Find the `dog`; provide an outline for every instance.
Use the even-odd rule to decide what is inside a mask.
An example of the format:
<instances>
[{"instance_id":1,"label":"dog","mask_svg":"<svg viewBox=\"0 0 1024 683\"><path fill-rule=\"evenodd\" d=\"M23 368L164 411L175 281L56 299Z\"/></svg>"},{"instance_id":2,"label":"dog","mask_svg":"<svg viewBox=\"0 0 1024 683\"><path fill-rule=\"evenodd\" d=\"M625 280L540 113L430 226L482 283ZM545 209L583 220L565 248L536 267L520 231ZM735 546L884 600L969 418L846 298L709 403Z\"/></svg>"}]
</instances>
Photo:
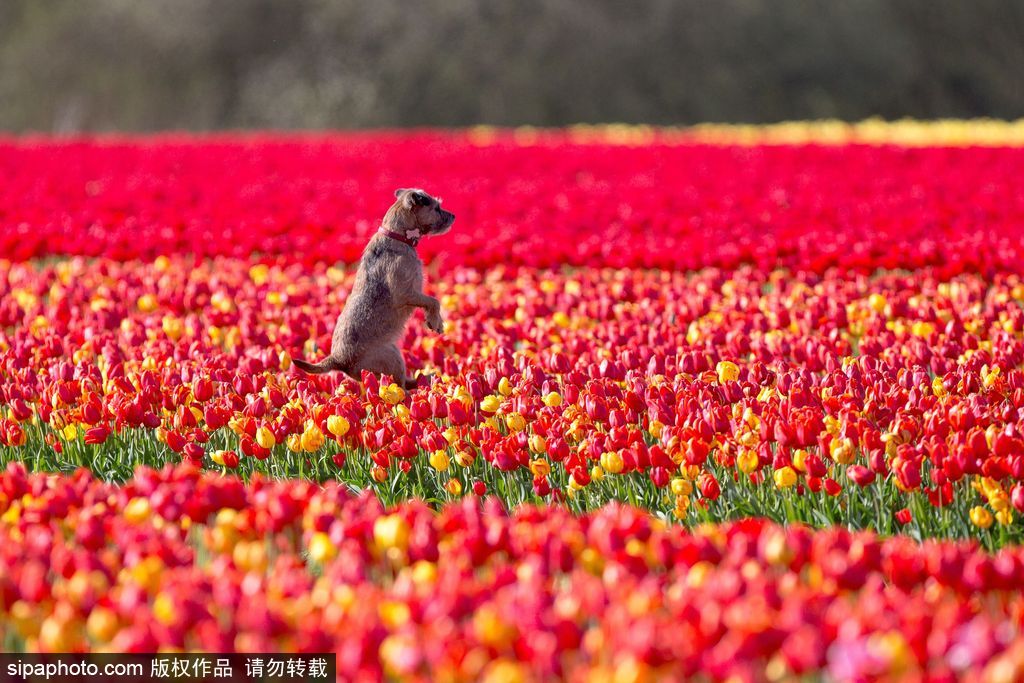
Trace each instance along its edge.
<instances>
[{"instance_id":1,"label":"dog","mask_svg":"<svg viewBox=\"0 0 1024 683\"><path fill-rule=\"evenodd\" d=\"M406 376L406 365L397 344L405 329L408 320L417 308L424 308L426 326L435 333L442 333L444 324L441 314L439 300L423 293L423 265L415 248L422 237L443 235L451 229L455 216L441 207L441 201L420 189L395 190L396 200L387 212L378 231L371 239L363 252L352 290L335 325L330 355L316 364L294 358L293 363L301 370L313 374L340 371L359 381L364 370L380 375L390 375L395 382L407 389L415 388L418 382Z\"/></svg>"}]
</instances>

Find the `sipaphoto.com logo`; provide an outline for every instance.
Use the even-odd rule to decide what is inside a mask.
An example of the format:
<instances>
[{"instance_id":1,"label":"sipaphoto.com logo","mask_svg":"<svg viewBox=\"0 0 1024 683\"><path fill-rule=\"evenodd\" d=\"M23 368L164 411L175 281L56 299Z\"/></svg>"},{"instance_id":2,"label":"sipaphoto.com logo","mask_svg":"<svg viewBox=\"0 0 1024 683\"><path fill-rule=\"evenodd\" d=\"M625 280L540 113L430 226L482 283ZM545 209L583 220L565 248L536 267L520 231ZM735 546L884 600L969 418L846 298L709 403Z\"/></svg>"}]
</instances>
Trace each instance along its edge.
<instances>
[{"instance_id":1,"label":"sipaphoto.com logo","mask_svg":"<svg viewBox=\"0 0 1024 683\"><path fill-rule=\"evenodd\" d=\"M45 679L69 677L77 678L84 676L92 677L101 676L141 676L145 670L140 664L122 663L118 661L112 661L101 666L91 661L80 661L60 659L53 661L24 661L19 659L7 665L7 675L19 678L41 678Z\"/></svg>"},{"instance_id":2,"label":"sipaphoto.com logo","mask_svg":"<svg viewBox=\"0 0 1024 683\"><path fill-rule=\"evenodd\" d=\"M101 664L93 661L60 658L44 662L19 660L7 663L6 670L8 677L21 680L33 678L46 680L84 677L88 678L132 676L139 677L145 673L144 665L137 662L106 662Z\"/></svg>"},{"instance_id":3,"label":"sipaphoto.com logo","mask_svg":"<svg viewBox=\"0 0 1024 683\"><path fill-rule=\"evenodd\" d=\"M274 653L169 653L127 654L97 653L93 654L25 653L16 654L0 653L0 682L101 683L105 680L115 683L249 683L327 683L336 679L337 666L335 653L278 654Z\"/></svg>"}]
</instances>

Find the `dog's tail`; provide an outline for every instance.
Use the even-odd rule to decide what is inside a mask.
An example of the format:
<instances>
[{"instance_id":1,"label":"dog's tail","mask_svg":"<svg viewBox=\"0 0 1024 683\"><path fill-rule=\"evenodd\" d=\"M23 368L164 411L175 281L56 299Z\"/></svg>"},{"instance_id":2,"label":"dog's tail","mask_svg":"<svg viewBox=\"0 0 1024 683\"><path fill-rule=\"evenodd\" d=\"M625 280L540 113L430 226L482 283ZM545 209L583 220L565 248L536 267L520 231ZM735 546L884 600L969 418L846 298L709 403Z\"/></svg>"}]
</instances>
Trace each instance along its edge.
<instances>
[{"instance_id":1,"label":"dog's tail","mask_svg":"<svg viewBox=\"0 0 1024 683\"><path fill-rule=\"evenodd\" d=\"M317 363L310 363L301 359L292 359L292 363L297 367L307 373L314 374L319 374L346 369L346 364L340 359L334 356L330 356Z\"/></svg>"}]
</instances>

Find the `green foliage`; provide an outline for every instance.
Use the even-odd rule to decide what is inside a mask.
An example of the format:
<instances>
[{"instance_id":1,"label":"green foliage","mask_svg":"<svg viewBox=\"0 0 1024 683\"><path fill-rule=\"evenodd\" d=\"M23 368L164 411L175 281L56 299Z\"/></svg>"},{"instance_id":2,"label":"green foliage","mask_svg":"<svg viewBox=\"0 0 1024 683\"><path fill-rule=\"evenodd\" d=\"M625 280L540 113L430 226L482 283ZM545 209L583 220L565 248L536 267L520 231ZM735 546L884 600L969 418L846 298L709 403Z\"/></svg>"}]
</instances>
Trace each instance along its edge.
<instances>
[{"instance_id":1,"label":"green foliage","mask_svg":"<svg viewBox=\"0 0 1024 683\"><path fill-rule=\"evenodd\" d=\"M1024 114L1024 4L1013 0L931 0L832 2L741 0L706 2L666 0L519 0L515 2L444 0L358 2L347 0L6 0L0 3L0 129L27 131L206 129L250 127L307 128L491 124L558 125L579 122L693 123L702 121L753 122L834 117L852 120L870 117L1018 117Z\"/></svg>"}]
</instances>

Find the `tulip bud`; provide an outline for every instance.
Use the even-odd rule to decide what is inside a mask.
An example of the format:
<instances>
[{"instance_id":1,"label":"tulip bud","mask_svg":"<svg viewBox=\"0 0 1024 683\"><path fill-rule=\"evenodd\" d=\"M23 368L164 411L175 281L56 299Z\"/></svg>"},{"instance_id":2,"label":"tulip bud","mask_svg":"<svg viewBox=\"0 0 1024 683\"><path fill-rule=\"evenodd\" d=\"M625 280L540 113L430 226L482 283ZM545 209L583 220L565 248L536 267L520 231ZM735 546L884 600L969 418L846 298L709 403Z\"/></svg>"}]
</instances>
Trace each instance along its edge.
<instances>
[{"instance_id":1,"label":"tulip bud","mask_svg":"<svg viewBox=\"0 0 1024 683\"><path fill-rule=\"evenodd\" d=\"M238 454L234 451L222 451L222 464L229 469L234 469L238 467L240 462Z\"/></svg>"},{"instance_id":2,"label":"tulip bud","mask_svg":"<svg viewBox=\"0 0 1024 683\"><path fill-rule=\"evenodd\" d=\"M332 415L327 418L326 425L329 432L334 436L340 438L346 435L350 428L350 423L345 417L338 415Z\"/></svg>"},{"instance_id":3,"label":"tulip bud","mask_svg":"<svg viewBox=\"0 0 1024 683\"><path fill-rule=\"evenodd\" d=\"M546 477L550 474L551 468L549 462L543 458L536 458L530 461L529 469L536 478Z\"/></svg>"},{"instance_id":4,"label":"tulip bud","mask_svg":"<svg viewBox=\"0 0 1024 683\"><path fill-rule=\"evenodd\" d=\"M618 452L610 451L602 454L600 458L601 467L607 472L611 474L620 474L623 470L623 458Z\"/></svg>"},{"instance_id":5,"label":"tulip bud","mask_svg":"<svg viewBox=\"0 0 1024 683\"><path fill-rule=\"evenodd\" d=\"M739 368L735 363L728 361L720 361L716 366L716 371L719 383L724 383L737 380L739 375Z\"/></svg>"},{"instance_id":6,"label":"tulip bud","mask_svg":"<svg viewBox=\"0 0 1024 683\"><path fill-rule=\"evenodd\" d=\"M561 395L553 391L548 393L543 397L543 401L546 406L554 408L559 407L562 403L562 399Z\"/></svg>"},{"instance_id":7,"label":"tulip bud","mask_svg":"<svg viewBox=\"0 0 1024 683\"><path fill-rule=\"evenodd\" d=\"M865 487L874 482L876 476L875 472L861 465L850 465L846 471L848 478L859 486Z\"/></svg>"},{"instance_id":8,"label":"tulip bud","mask_svg":"<svg viewBox=\"0 0 1024 683\"><path fill-rule=\"evenodd\" d=\"M969 515L970 521L976 526L982 529L987 529L991 527L994 521L993 514L983 506L976 506L971 508Z\"/></svg>"},{"instance_id":9,"label":"tulip bud","mask_svg":"<svg viewBox=\"0 0 1024 683\"><path fill-rule=\"evenodd\" d=\"M749 474L755 472L759 466L759 460L756 452L752 449L748 448L744 448L737 457L737 465L742 473Z\"/></svg>"},{"instance_id":10,"label":"tulip bud","mask_svg":"<svg viewBox=\"0 0 1024 683\"><path fill-rule=\"evenodd\" d=\"M1017 512L1024 513L1024 484L1018 483L1011 490L1010 498L1012 505Z\"/></svg>"},{"instance_id":11,"label":"tulip bud","mask_svg":"<svg viewBox=\"0 0 1024 683\"><path fill-rule=\"evenodd\" d=\"M322 532L317 532L311 538L309 544L309 558L320 564L324 564L332 560L337 554L337 549L327 534Z\"/></svg>"},{"instance_id":12,"label":"tulip bud","mask_svg":"<svg viewBox=\"0 0 1024 683\"><path fill-rule=\"evenodd\" d=\"M794 469L788 466L781 467L773 472L773 477L776 487L780 489L789 488L793 487L797 482L797 475Z\"/></svg>"},{"instance_id":13,"label":"tulip bud","mask_svg":"<svg viewBox=\"0 0 1024 683\"><path fill-rule=\"evenodd\" d=\"M318 450L323 446L325 439L323 433L311 420L301 435L301 448L306 452L314 452Z\"/></svg>"},{"instance_id":14,"label":"tulip bud","mask_svg":"<svg viewBox=\"0 0 1024 683\"><path fill-rule=\"evenodd\" d=\"M713 475L705 471L700 474L697 480L698 486L704 498L713 501L717 499L721 492L719 484Z\"/></svg>"},{"instance_id":15,"label":"tulip bud","mask_svg":"<svg viewBox=\"0 0 1024 683\"><path fill-rule=\"evenodd\" d=\"M266 426L261 426L257 429L255 439L257 444L263 448L272 449L276 444L276 439L273 432Z\"/></svg>"},{"instance_id":16,"label":"tulip bud","mask_svg":"<svg viewBox=\"0 0 1024 683\"><path fill-rule=\"evenodd\" d=\"M514 412L507 415L505 419L506 425L510 431L515 432L522 431L526 426L526 420L520 413Z\"/></svg>"},{"instance_id":17,"label":"tulip bud","mask_svg":"<svg viewBox=\"0 0 1024 683\"><path fill-rule=\"evenodd\" d=\"M449 458L447 454L444 450L436 450L430 454L428 460L431 467L440 472L446 471L449 467Z\"/></svg>"}]
</instances>

